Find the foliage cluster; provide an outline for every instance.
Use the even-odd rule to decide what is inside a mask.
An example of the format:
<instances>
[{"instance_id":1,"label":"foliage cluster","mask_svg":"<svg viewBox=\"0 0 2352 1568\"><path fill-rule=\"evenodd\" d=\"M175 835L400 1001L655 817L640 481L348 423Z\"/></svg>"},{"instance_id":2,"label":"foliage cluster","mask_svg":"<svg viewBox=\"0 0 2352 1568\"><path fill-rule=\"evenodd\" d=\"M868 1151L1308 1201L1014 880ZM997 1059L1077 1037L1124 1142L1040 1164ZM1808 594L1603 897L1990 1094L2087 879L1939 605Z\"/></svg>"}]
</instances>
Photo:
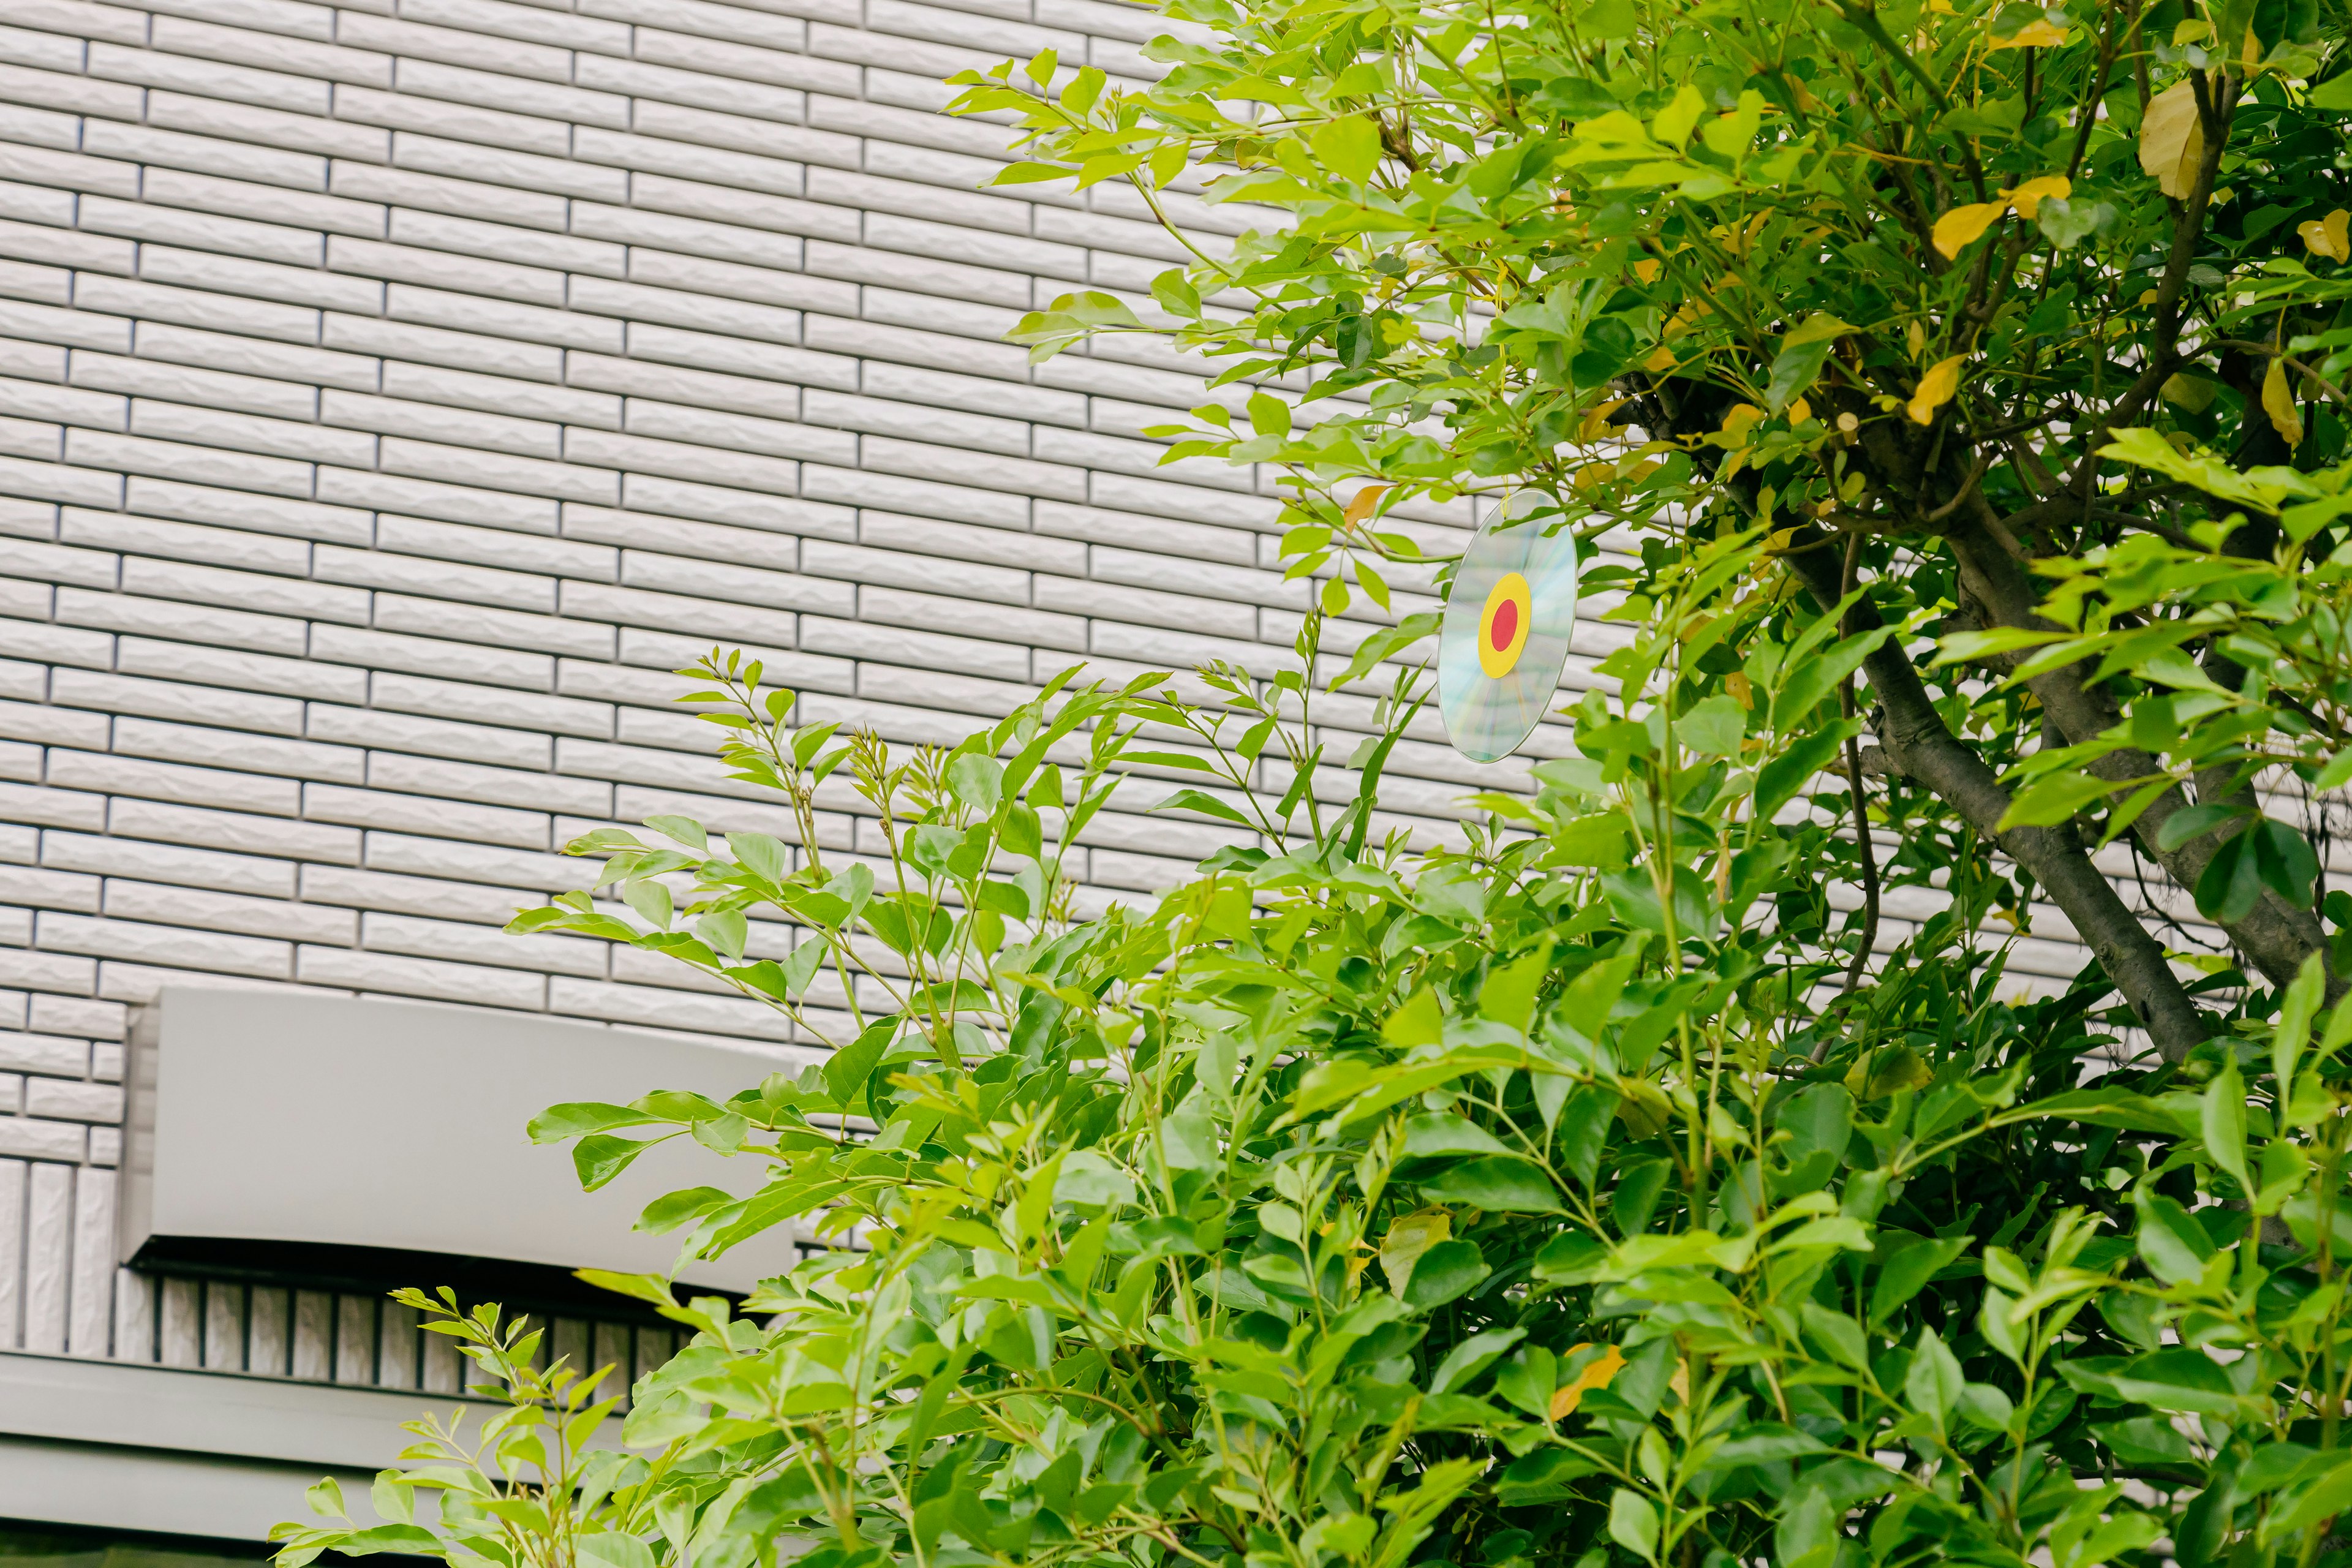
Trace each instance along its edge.
<instances>
[{"instance_id":1,"label":"foliage cluster","mask_svg":"<svg viewBox=\"0 0 2352 1568\"><path fill-rule=\"evenodd\" d=\"M688 1138L761 1169L755 1187L672 1194L643 1220L703 1258L792 1224L842 1243L736 1303L609 1277L697 1335L637 1387L616 1449L581 1446L589 1405L488 1314L443 1313L507 1403L478 1460L449 1464L450 1432L381 1488L385 1524L288 1527L286 1560L385 1549L541 1568L747 1568L802 1548L812 1568L1359 1568L1906 1563L2335 1565L2352 1492L2346 1163L2352 1152L2352 912L2280 791L2328 792L2350 776L2352 489L2342 388L2352 353L2344 12L2334 0L1746 5L1738 0L1171 0L1163 81L1137 89L1044 58L970 79L962 109L1018 118L1032 156L1003 181L1124 179L1161 209L1187 169L1284 221L1159 280L1150 323L1108 295L1073 295L1021 328L1041 356L1105 331L1157 331L1222 362L1244 418L1204 405L1173 450L1286 470L1293 574L1317 584L1296 670L1270 683L1216 668L1197 707L1152 677L1113 689L1070 678L956 748L911 755L814 724L731 656L696 672L733 771L793 805L800 844L670 818L590 836L599 888L518 920L661 951L783 1011L832 1054L721 1102L676 1093L551 1110L534 1127L597 1185L658 1139ZM1397 507L1528 488L1549 526L1638 531L1639 556L1594 572L1628 637L1571 713L1578 752L1491 796L1461 848L1420 852L1371 833L1379 770L1419 705L1395 684L1336 812L1308 697L1425 636L1424 613L1324 658L1339 618L1391 609L1394 562L1430 570ZM1183 783L1166 806L1254 829L1149 910L1069 921L1059 856L1134 772ZM2029 1000L1987 921L2025 922L2053 904L2095 959L2063 996ZM2093 857L2113 845L2157 865L2224 934L2206 956L2160 902L2134 909ZM825 853L815 803L846 789L887 831L887 867ZM1940 908L1874 957L1881 894ZM437 1521L399 1511L416 1487L443 1494Z\"/></svg>"}]
</instances>

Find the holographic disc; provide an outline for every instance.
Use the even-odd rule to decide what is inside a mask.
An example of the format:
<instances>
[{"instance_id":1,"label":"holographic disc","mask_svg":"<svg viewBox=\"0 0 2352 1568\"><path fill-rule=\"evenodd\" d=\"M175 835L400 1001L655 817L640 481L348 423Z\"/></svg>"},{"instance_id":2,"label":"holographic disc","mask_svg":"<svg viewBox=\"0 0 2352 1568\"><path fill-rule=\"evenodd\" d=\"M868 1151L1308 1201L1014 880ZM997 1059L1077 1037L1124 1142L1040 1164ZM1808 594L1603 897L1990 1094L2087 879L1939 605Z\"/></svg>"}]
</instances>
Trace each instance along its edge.
<instances>
[{"instance_id":1,"label":"holographic disc","mask_svg":"<svg viewBox=\"0 0 2352 1568\"><path fill-rule=\"evenodd\" d=\"M1437 675L1440 709L1452 745L1465 755L1481 763L1498 761L1520 746L1553 704L1570 648L1575 618L1579 572L1574 542L1562 511L1539 492L1522 490L1514 495L1475 537L1454 575L1440 633Z\"/></svg>"}]
</instances>

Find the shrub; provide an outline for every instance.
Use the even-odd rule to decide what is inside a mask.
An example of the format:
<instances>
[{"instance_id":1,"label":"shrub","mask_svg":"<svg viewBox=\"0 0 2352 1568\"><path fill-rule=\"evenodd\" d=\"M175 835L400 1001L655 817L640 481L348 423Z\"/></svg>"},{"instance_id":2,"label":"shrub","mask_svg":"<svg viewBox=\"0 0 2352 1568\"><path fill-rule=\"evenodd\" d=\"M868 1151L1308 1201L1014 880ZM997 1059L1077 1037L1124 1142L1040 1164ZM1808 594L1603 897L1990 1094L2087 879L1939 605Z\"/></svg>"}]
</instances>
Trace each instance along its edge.
<instances>
[{"instance_id":1,"label":"shrub","mask_svg":"<svg viewBox=\"0 0 2352 1568\"><path fill-rule=\"evenodd\" d=\"M957 748L912 755L812 725L730 656L697 672L736 775L792 803L799 844L665 818L582 840L625 910L580 894L517 921L661 950L788 1014L831 1054L735 1097L554 1108L535 1126L598 1184L653 1139L689 1136L763 1169L756 1191L674 1194L646 1213L693 1259L793 1222L840 1244L737 1304L614 1278L697 1337L636 1388L623 1458L576 1447L593 1425L490 1314L441 1317L506 1393L502 1475L427 1468L384 1482L444 1489L438 1525L288 1527L289 1565L330 1549L734 1568L803 1547L813 1568L1030 1563L1257 1568L1891 1563L2334 1564L2352 1480L2342 1256L2352 959L2322 923L2311 837L2272 808L2348 779L2345 423L2344 15L2305 3L2023 8L1605 0L1573 7L1175 0L1196 28L1148 89L1041 59L969 79L963 109L1019 117L1034 156L1004 179L1127 180L1159 211L1187 168L1286 223L1160 279L1150 323L1108 295L1076 295L1022 324L1041 356L1104 331L1156 331L1223 361L1247 427L1205 405L1173 450L1285 468L1294 574L1318 584L1296 670L1269 683L1213 668L1195 707L1152 677L1114 689L1068 679ZM1637 553L1588 574L1626 637L1571 712L1578 755L1533 767L1530 794L1484 794L1458 847L1411 849L1374 815L1380 773L1419 702L1401 681L1344 775L1307 703L1427 635L1425 611L1373 634L1344 671L1320 658L1328 617L1392 605L1387 575L1430 570L1400 505L1523 489L1586 536L1633 528ZM1058 856L1134 774L1179 782L1163 806L1251 830L1150 907L1072 921ZM2008 967L2037 900L2054 904L2095 960L2062 995L2037 997ZM2155 861L2227 940L2201 956L2159 900L2129 905L2093 856L2112 844ZM850 789L887 831L883 868L826 851L816 810ZM761 948L751 910L798 925L798 948Z\"/></svg>"}]
</instances>

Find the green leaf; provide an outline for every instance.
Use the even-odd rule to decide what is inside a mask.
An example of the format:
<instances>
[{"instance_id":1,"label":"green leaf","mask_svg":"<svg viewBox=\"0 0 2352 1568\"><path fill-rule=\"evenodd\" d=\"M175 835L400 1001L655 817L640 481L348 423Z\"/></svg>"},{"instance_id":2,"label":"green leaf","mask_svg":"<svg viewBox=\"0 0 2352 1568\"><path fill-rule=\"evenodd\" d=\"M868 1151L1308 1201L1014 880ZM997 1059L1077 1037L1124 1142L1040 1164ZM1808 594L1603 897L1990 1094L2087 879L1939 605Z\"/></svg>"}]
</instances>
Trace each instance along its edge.
<instances>
[{"instance_id":1,"label":"green leaf","mask_svg":"<svg viewBox=\"0 0 2352 1568\"><path fill-rule=\"evenodd\" d=\"M1998 832L2021 826L2054 826L2068 821L2077 814L2105 800L2116 788L2112 783L2076 770L2062 769L2044 774L2017 793L1997 826Z\"/></svg>"},{"instance_id":2,"label":"green leaf","mask_svg":"<svg viewBox=\"0 0 2352 1568\"><path fill-rule=\"evenodd\" d=\"M1898 624L1887 623L1836 642L1817 655L1794 661L1793 668L1785 673L1771 706L1771 726L1784 733L1795 733L1821 702L1829 697L1874 653L1902 628Z\"/></svg>"},{"instance_id":3,"label":"green leaf","mask_svg":"<svg viewBox=\"0 0 2352 1568\"><path fill-rule=\"evenodd\" d=\"M1405 1124L1404 1153L1409 1157L1423 1158L1456 1154L1507 1153L1507 1147L1488 1132L1461 1116L1450 1113L1432 1113L1410 1118Z\"/></svg>"},{"instance_id":4,"label":"green leaf","mask_svg":"<svg viewBox=\"0 0 2352 1568\"><path fill-rule=\"evenodd\" d=\"M1268 392L1256 392L1247 399L1246 408L1254 431L1260 436L1282 437L1289 435L1292 423L1291 405L1286 400Z\"/></svg>"},{"instance_id":5,"label":"green leaf","mask_svg":"<svg viewBox=\"0 0 2352 1568\"><path fill-rule=\"evenodd\" d=\"M574 1538L573 1548L583 1568L656 1568L656 1559L650 1548L635 1536L614 1531L583 1532Z\"/></svg>"},{"instance_id":6,"label":"green leaf","mask_svg":"<svg viewBox=\"0 0 2352 1568\"><path fill-rule=\"evenodd\" d=\"M1384 1022L1381 1031L1382 1039L1391 1045L1404 1047L1438 1044L1443 1038L1444 1016L1439 1000L1433 987L1423 985Z\"/></svg>"},{"instance_id":7,"label":"green leaf","mask_svg":"<svg viewBox=\"0 0 2352 1568\"><path fill-rule=\"evenodd\" d=\"M624 900L641 917L658 930L667 930L674 914L672 896L666 884L649 879L636 878L625 881L621 890Z\"/></svg>"},{"instance_id":8,"label":"green leaf","mask_svg":"<svg viewBox=\"0 0 2352 1568\"><path fill-rule=\"evenodd\" d=\"M1378 663L1437 633L1443 622L1443 612L1430 611L1408 616L1395 626L1378 629L1360 643L1346 668L1328 683L1333 690L1360 679Z\"/></svg>"},{"instance_id":9,"label":"green leaf","mask_svg":"<svg viewBox=\"0 0 2352 1568\"><path fill-rule=\"evenodd\" d=\"M576 1173L584 1191L596 1191L619 1175L646 1149L664 1139L635 1141L600 1134L583 1138L572 1151Z\"/></svg>"},{"instance_id":10,"label":"green leaf","mask_svg":"<svg viewBox=\"0 0 2352 1568\"><path fill-rule=\"evenodd\" d=\"M1134 1202L1136 1188L1132 1176L1097 1150L1077 1150L1064 1156L1053 1189L1055 1200L1086 1207L1103 1208L1118 1207Z\"/></svg>"},{"instance_id":11,"label":"green leaf","mask_svg":"<svg viewBox=\"0 0 2352 1568\"><path fill-rule=\"evenodd\" d=\"M2200 1349L2168 1349L2128 1359L2082 1357L2058 1363L2058 1370L2066 1382L2082 1392L2105 1394L2122 1403L2149 1405L2157 1409L2241 1419L2257 1406L2267 1410L2269 1401L2238 1394L2225 1370Z\"/></svg>"},{"instance_id":12,"label":"green leaf","mask_svg":"<svg viewBox=\"0 0 2352 1568\"><path fill-rule=\"evenodd\" d=\"M1626 866L1629 856L1629 828L1624 819L1612 814L1593 814L1571 819L1556 826L1549 836L1553 847L1547 863L1565 867L1612 869Z\"/></svg>"},{"instance_id":13,"label":"green leaf","mask_svg":"<svg viewBox=\"0 0 2352 1568\"><path fill-rule=\"evenodd\" d=\"M1439 1395L1466 1386L1485 1369L1527 1335L1523 1326L1486 1331L1463 1339L1445 1355L1433 1375L1429 1392Z\"/></svg>"},{"instance_id":14,"label":"green leaf","mask_svg":"<svg viewBox=\"0 0 2352 1568\"><path fill-rule=\"evenodd\" d=\"M896 1017L883 1019L868 1026L856 1039L839 1049L824 1063L823 1075L828 1097L838 1106L854 1108L896 1032L899 1021Z\"/></svg>"},{"instance_id":15,"label":"green leaf","mask_svg":"<svg viewBox=\"0 0 2352 1568\"><path fill-rule=\"evenodd\" d=\"M1338 119L1314 129L1307 140L1318 162L1343 179L1358 183L1365 181L1378 165L1382 155L1381 131L1374 120L1358 114Z\"/></svg>"},{"instance_id":16,"label":"green leaf","mask_svg":"<svg viewBox=\"0 0 2352 1568\"><path fill-rule=\"evenodd\" d=\"M954 758L948 765L947 774L950 790L958 800L982 817L993 814L1001 796L1003 768L992 757L968 752Z\"/></svg>"},{"instance_id":17,"label":"green leaf","mask_svg":"<svg viewBox=\"0 0 2352 1568\"><path fill-rule=\"evenodd\" d=\"M709 852L707 833L701 825L690 818L677 816L649 816L643 819L644 825L685 846L699 856Z\"/></svg>"},{"instance_id":18,"label":"green leaf","mask_svg":"<svg viewBox=\"0 0 2352 1568\"><path fill-rule=\"evenodd\" d=\"M1675 731L1685 746L1704 755L1737 757L1745 732L1746 712L1731 696L1718 693L1698 703L1676 719Z\"/></svg>"},{"instance_id":19,"label":"green leaf","mask_svg":"<svg viewBox=\"0 0 2352 1568\"><path fill-rule=\"evenodd\" d=\"M1974 1239L1965 1235L1919 1241L1893 1253L1881 1268L1872 1292L1869 1321L1874 1328L1883 1323L1904 1304L1914 1299L1940 1270L1952 1264ZM1884 1251L1887 1244L1882 1231L1880 1247Z\"/></svg>"},{"instance_id":20,"label":"green leaf","mask_svg":"<svg viewBox=\"0 0 2352 1568\"><path fill-rule=\"evenodd\" d=\"M1922 1327L1906 1377L1905 1390L1911 1409L1928 1415L1938 1434L1946 1431L1950 1415L1958 1402L1966 1382L1958 1360L1934 1330Z\"/></svg>"},{"instance_id":21,"label":"green leaf","mask_svg":"<svg viewBox=\"0 0 2352 1568\"><path fill-rule=\"evenodd\" d=\"M2250 816L2246 807L2224 803L2210 803L2181 809L2167 818L2157 837L2158 847L2168 853L2224 824Z\"/></svg>"},{"instance_id":22,"label":"green leaf","mask_svg":"<svg viewBox=\"0 0 2352 1568\"><path fill-rule=\"evenodd\" d=\"M1407 1306L1424 1312L1465 1295L1487 1278L1491 1270L1475 1242L1455 1237L1429 1246L1414 1261L1402 1295Z\"/></svg>"},{"instance_id":23,"label":"green leaf","mask_svg":"<svg viewBox=\"0 0 2352 1568\"><path fill-rule=\"evenodd\" d=\"M570 1102L548 1108L529 1123L528 1133L534 1143L552 1142L620 1128L653 1124L660 1119L635 1108L595 1102Z\"/></svg>"},{"instance_id":24,"label":"green leaf","mask_svg":"<svg viewBox=\"0 0 2352 1568\"><path fill-rule=\"evenodd\" d=\"M1706 111L1706 100L1696 88L1686 83L1678 89L1673 100L1654 117L1650 124L1651 134L1661 143L1678 148L1686 141Z\"/></svg>"},{"instance_id":25,"label":"green leaf","mask_svg":"<svg viewBox=\"0 0 2352 1568\"><path fill-rule=\"evenodd\" d=\"M1661 1524L1654 1506L1633 1491L1621 1487L1612 1493L1607 1527L1611 1539L1637 1556L1650 1562L1656 1563Z\"/></svg>"},{"instance_id":26,"label":"green leaf","mask_svg":"<svg viewBox=\"0 0 2352 1568\"><path fill-rule=\"evenodd\" d=\"M1540 1166L1513 1155L1489 1155L1466 1160L1417 1182L1424 1195L1437 1202L1460 1204L1491 1212L1552 1213L1563 1212L1555 1186Z\"/></svg>"},{"instance_id":27,"label":"green leaf","mask_svg":"<svg viewBox=\"0 0 2352 1568\"><path fill-rule=\"evenodd\" d=\"M1045 853L1045 835L1044 826L1037 821L1037 813L1024 802L1015 801L1004 807L1004 820L996 829L996 842L1008 855L1024 855L1034 861Z\"/></svg>"},{"instance_id":28,"label":"green leaf","mask_svg":"<svg viewBox=\"0 0 2352 1568\"><path fill-rule=\"evenodd\" d=\"M1846 739L1861 732L1861 721L1841 719L1799 739L1757 771L1754 814L1758 820L1769 821L1816 775L1835 763Z\"/></svg>"},{"instance_id":29,"label":"green leaf","mask_svg":"<svg viewBox=\"0 0 2352 1568\"><path fill-rule=\"evenodd\" d=\"M2200 1101L2200 1129L2203 1146L2211 1163L2233 1177L2250 1195L2254 1190L2247 1172L2245 1145L2247 1103L2244 1087L2234 1060L2228 1060L2209 1084Z\"/></svg>"},{"instance_id":30,"label":"green leaf","mask_svg":"<svg viewBox=\"0 0 2352 1568\"><path fill-rule=\"evenodd\" d=\"M1170 811L1191 811L1244 827L1255 826L1249 817L1234 805L1197 789L1187 787L1176 790L1150 809L1154 812Z\"/></svg>"},{"instance_id":31,"label":"green leaf","mask_svg":"<svg viewBox=\"0 0 2352 1568\"><path fill-rule=\"evenodd\" d=\"M2168 1285L2190 1284L2200 1279L2215 1250L2203 1227L2177 1201L2144 1189L2133 1194L2138 1216L2133 1237L2139 1258L2158 1279Z\"/></svg>"},{"instance_id":32,"label":"green leaf","mask_svg":"<svg viewBox=\"0 0 2352 1568\"><path fill-rule=\"evenodd\" d=\"M2344 1461L2280 1498L2276 1510L2263 1523L2259 1539L2265 1543L2284 1540L2325 1521L2352 1510L2352 1461Z\"/></svg>"},{"instance_id":33,"label":"green leaf","mask_svg":"<svg viewBox=\"0 0 2352 1568\"><path fill-rule=\"evenodd\" d=\"M2260 901L2263 885L2257 837L2251 827L2223 839L2200 877L2192 895L2200 912L2226 925L2243 921Z\"/></svg>"},{"instance_id":34,"label":"green leaf","mask_svg":"<svg viewBox=\"0 0 2352 1568\"><path fill-rule=\"evenodd\" d=\"M1815 383L1828 354L1838 338L1856 330L1829 312L1817 312L1784 335L1771 366L1766 397L1767 412L1778 415Z\"/></svg>"},{"instance_id":35,"label":"green leaf","mask_svg":"<svg viewBox=\"0 0 2352 1568\"><path fill-rule=\"evenodd\" d=\"M2313 952L2305 960L2294 982L2286 988L2273 1036L2272 1059L2273 1082L2283 1099L2292 1089L2301 1052L2308 1043L2311 1025L2326 997L2326 964L2322 953Z\"/></svg>"},{"instance_id":36,"label":"green leaf","mask_svg":"<svg viewBox=\"0 0 2352 1568\"><path fill-rule=\"evenodd\" d=\"M634 1228L649 1234L666 1234L716 1209L734 1201L733 1194L717 1187L703 1186L671 1193L655 1200L645 1208Z\"/></svg>"},{"instance_id":37,"label":"green leaf","mask_svg":"<svg viewBox=\"0 0 2352 1568\"><path fill-rule=\"evenodd\" d=\"M1551 946L1546 942L1508 964L1492 969L1479 993L1478 1005L1481 1016L1523 1033L1528 1026L1537 994L1549 974Z\"/></svg>"},{"instance_id":38,"label":"green leaf","mask_svg":"<svg viewBox=\"0 0 2352 1568\"><path fill-rule=\"evenodd\" d=\"M662 1277L649 1274L630 1274L593 1268L583 1268L575 1271L575 1276L592 1286L664 1307L674 1307L676 1302L669 1282Z\"/></svg>"}]
</instances>

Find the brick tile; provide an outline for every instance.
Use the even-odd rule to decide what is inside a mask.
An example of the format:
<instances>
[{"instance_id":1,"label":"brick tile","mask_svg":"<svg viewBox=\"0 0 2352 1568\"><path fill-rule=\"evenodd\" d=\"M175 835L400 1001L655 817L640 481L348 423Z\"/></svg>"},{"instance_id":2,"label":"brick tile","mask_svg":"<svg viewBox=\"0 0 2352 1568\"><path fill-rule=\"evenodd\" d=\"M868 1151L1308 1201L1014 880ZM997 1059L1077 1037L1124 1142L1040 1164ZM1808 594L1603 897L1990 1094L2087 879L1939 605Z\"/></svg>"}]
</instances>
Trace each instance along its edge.
<instances>
[{"instance_id":1,"label":"brick tile","mask_svg":"<svg viewBox=\"0 0 2352 1568\"><path fill-rule=\"evenodd\" d=\"M289 383L308 383L360 391L373 391L379 379L378 361L363 355L262 341L228 333L193 330L142 321L136 332L139 357Z\"/></svg>"},{"instance_id":2,"label":"brick tile","mask_svg":"<svg viewBox=\"0 0 2352 1568\"><path fill-rule=\"evenodd\" d=\"M69 377L74 385L180 403L243 411L282 419L309 420L316 415L318 399L313 387L265 378L162 362L84 352L76 358Z\"/></svg>"},{"instance_id":3,"label":"brick tile","mask_svg":"<svg viewBox=\"0 0 2352 1568\"><path fill-rule=\"evenodd\" d=\"M534 1011L544 1008L547 982L540 975L389 954L305 945L299 952L299 978L307 984L337 986L362 992Z\"/></svg>"},{"instance_id":4,"label":"brick tile","mask_svg":"<svg viewBox=\"0 0 2352 1568\"><path fill-rule=\"evenodd\" d=\"M147 800L123 799L110 803L103 825L115 837L144 838L249 855L344 864L357 864L361 836L350 828Z\"/></svg>"},{"instance_id":5,"label":"brick tile","mask_svg":"<svg viewBox=\"0 0 2352 1568\"><path fill-rule=\"evenodd\" d=\"M298 657L305 650L305 629L301 621L196 604L184 604L127 594L99 594L66 588L58 593L56 614L62 625L134 634L173 641Z\"/></svg>"},{"instance_id":6,"label":"brick tile","mask_svg":"<svg viewBox=\"0 0 2352 1568\"><path fill-rule=\"evenodd\" d=\"M401 93L479 106L559 121L617 127L627 123L627 100L614 92L584 90L580 87L410 58L400 60L397 85Z\"/></svg>"},{"instance_id":7,"label":"brick tile","mask_svg":"<svg viewBox=\"0 0 2352 1568\"><path fill-rule=\"evenodd\" d=\"M59 669L52 679L51 693L54 702L101 712L177 719L214 727L289 736L302 733L302 703L273 695L89 671Z\"/></svg>"},{"instance_id":8,"label":"brick tile","mask_svg":"<svg viewBox=\"0 0 2352 1568\"><path fill-rule=\"evenodd\" d=\"M612 734L614 712L609 702L443 680L393 672L377 672L369 682L369 701L376 710L419 714L480 724L599 738Z\"/></svg>"},{"instance_id":9,"label":"brick tile","mask_svg":"<svg viewBox=\"0 0 2352 1568\"><path fill-rule=\"evenodd\" d=\"M510 651L425 637L326 626L319 627L310 647L313 658L375 669L390 669L427 676L485 681L532 690L547 690L552 687L554 659L543 653Z\"/></svg>"},{"instance_id":10,"label":"brick tile","mask_svg":"<svg viewBox=\"0 0 2352 1568\"><path fill-rule=\"evenodd\" d=\"M324 116L328 111L331 90L327 80L304 75L238 66L159 48L130 48L104 42L91 44L87 65L89 75L108 80L131 83L209 98L244 102L312 116ZM166 40L177 36L178 22L166 19Z\"/></svg>"},{"instance_id":11,"label":"brick tile","mask_svg":"<svg viewBox=\"0 0 2352 1568\"><path fill-rule=\"evenodd\" d=\"M123 837L105 837L50 830L42 839L43 865L68 870L249 895L257 899L280 901L291 899L297 890L294 862Z\"/></svg>"},{"instance_id":12,"label":"brick tile","mask_svg":"<svg viewBox=\"0 0 2352 1568\"><path fill-rule=\"evenodd\" d=\"M553 459L561 451L561 426L550 421L529 419L435 403L347 393L330 388L320 395L318 416L322 423L352 430L400 436L445 446L473 446L513 455ZM361 454L362 463L373 453Z\"/></svg>"},{"instance_id":13,"label":"brick tile","mask_svg":"<svg viewBox=\"0 0 2352 1568\"><path fill-rule=\"evenodd\" d=\"M45 950L89 957L275 980L290 978L291 945L279 941L118 920L45 913L37 926L37 943Z\"/></svg>"}]
</instances>

